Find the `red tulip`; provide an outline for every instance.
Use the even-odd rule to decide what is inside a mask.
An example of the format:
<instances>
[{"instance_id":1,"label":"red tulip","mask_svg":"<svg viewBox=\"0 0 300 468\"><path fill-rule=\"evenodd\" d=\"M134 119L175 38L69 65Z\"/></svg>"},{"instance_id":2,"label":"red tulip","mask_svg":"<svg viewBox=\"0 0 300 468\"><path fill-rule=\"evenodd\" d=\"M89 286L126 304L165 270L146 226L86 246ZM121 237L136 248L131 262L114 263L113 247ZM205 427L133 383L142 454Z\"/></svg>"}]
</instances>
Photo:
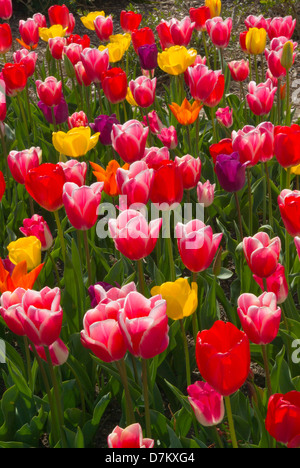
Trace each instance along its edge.
<instances>
[{"instance_id":1,"label":"red tulip","mask_svg":"<svg viewBox=\"0 0 300 468\"><path fill-rule=\"evenodd\" d=\"M150 200L155 204L159 205L160 209L169 210L181 203L183 196L183 183L180 169L174 161L170 160L163 160L155 169L154 178L150 194Z\"/></svg>"},{"instance_id":2,"label":"red tulip","mask_svg":"<svg viewBox=\"0 0 300 468\"><path fill-rule=\"evenodd\" d=\"M300 126L295 124L289 127L285 126L279 126L275 127L275 156L280 165L285 168L296 166L300 164Z\"/></svg>"},{"instance_id":3,"label":"red tulip","mask_svg":"<svg viewBox=\"0 0 300 468\"><path fill-rule=\"evenodd\" d=\"M56 211L63 206L63 202L62 197L64 184L66 183L64 172L61 166L57 164L46 163L30 170L27 175L25 181L25 187L28 192L37 203L45 209L51 212Z\"/></svg>"},{"instance_id":4,"label":"red tulip","mask_svg":"<svg viewBox=\"0 0 300 468\"><path fill-rule=\"evenodd\" d=\"M51 6L48 10L49 21L50 21L51 26L54 25L58 24L62 25L64 29L69 27L69 9L64 4L62 5L55 5Z\"/></svg>"},{"instance_id":5,"label":"red tulip","mask_svg":"<svg viewBox=\"0 0 300 468\"><path fill-rule=\"evenodd\" d=\"M239 38L240 46L243 52L246 52L244 53L249 54L248 50L246 46L246 37L248 33L248 30L241 33L240 34Z\"/></svg>"},{"instance_id":6,"label":"red tulip","mask_svg":"<svg viewBox=\"0 0 300 468\"><path fill-rule=\"evenodd\" d=\"M104 93L106 97L111 103L115 104L124 101L126 97L128 88L127 81L127 77L125 72L120 68L115 67L110 69L102 74L101 78L101 82Z\"/></svg>"},{"instance_id":7,"label":"red tulip","mask_svg":"<svg viewBox=\"0 0 300 468\"><path fill-rule=\"evenodd\" d=\"M128 11L122 10L120 16L120 23L121 27L125 33L130 33L136 29L138 29L142 19L142 15L138 13L136 13L132 11Z\"/></svg>"},{"instance_id":8,"label":"red tulip","mask_svg":"<svg viewBox=\"0 0 300 468\"><path fill-rule=\"evenodd\" d=\"M245 81L248 77L250 72L249 61L241 60L239 61L232 61L228 63L228 67L230 71L232 79L235 81L241 82Z\"/></svg>"},{"instance_id":9,"label":"red tulip","mask_svg":"<svg viewBox=\"0 0 300 468\"><path fill-rule=\"evenodd\" d=\"M36 48L39 41L39 27L35 20L31 18L30 18L25 21L24 20L20 20L19 25L19 29L23 43L29 48Z\"/></svg>"},{"instance_id":10,"label":"red tulip","mask_svg":"<svg viewBox=\"0 0 300 468\"><path fill-rule=\"evenodd\" d=\"M80 44L82 46L82 50L83 50L90 47L90 39L88 35L86 34L85 34L81 37L80 35L76 34L71 34L67 39L67 45L69 45L72 43Z\"/></svg>"},{"instance_id":11,"label":"red tulip","mask_svg":"<svg viewBox=\"0 0 300 468\"><path fill-rule=\"evenodd\" d=\"M112 18L111 16L105 17L100 15L94 20L95 31L98 37L101 42L105 42L109 41L109 37L113 34L113 23Z\"/></svg>"},{"instance_id":12,"label":"red tulip","mask_svg":"<svg viewBox=\"0 0 300 468\"><path fill-rule=\"evenodd\" d=\"M195 23L195 29L198 31L206 31L206 20L210 19L211 18L210 9L206 6L201 6L203 7L195 8L190 8L189 12L191 20Z\"/></svg>"},{"instance_id":13,"label":"red tulip","mask_svg":"<svg viewBox=\"0 0 300 468\"><path fill-rule=\"evenodd\" d=\"M291 391L285 394L275 394L270 397L268 404L268 409L265 422L265 426L270 435L276 439L276 441L285 444L290 448L300 448L300 391Z\"/></svg>"},{"instance_id":14,"label":"red tulip","mask_svg":"<svg viewBox=\"0 0 300 468\"><path fill-rule=\"evenodd\" d=\"M0 170L0 203L2 199L6 189L6 184L4 176L2 172Z\"/></svg>"},{"instance_id":15,"label":"red tulip","mask_svg":"<svg viewBox=\"0 0 300 468\"><path fill-rule=\"evenodd\" d=\"M6 23L2 24L0 24L0 54L6 54L10 49L12 45L12 35L10 25Z\"/></svg>"},{"instance_id":16,"label":"red tulip","mask_svg":"<svg viewBox=\"0 0 300 468\"><path fill-rule=\"evenodd\" d=\"M196 355L197 365L201 375L213 388L223 396L228 396L234 393L243 385L247 378L250 370L250 347L249 340L246 334L231 323L218 320L214 324L210 329L198 333L196 344Z\"/></svg>"},{"instance_id":17,"label":"red tulip","mask_svg":"<svg viewBox=\"0 0 300 468\"><path fill-rule=\"evenodd\" d=\"M283 190L280 194L278 198L278 203L282 219L286 229L292 237L300 237L300 191Z\"/></svg>"},{"instance_id":18,"label":"red tulip","mask_svg":"<svg viewBox=\"0 0 300 468\"><path fill-rule=\"evenodd\" d=\"M206 23L207 32L213 44L218 48L222 49L227 48L229 43L231 34L232 26L232 19L228 18L224 20L220 17L216 17L207 20Z\"/></svg>"},{"instance_id":19,"label":"red tulip","mask_svg":"<svg viewBox=\"0 0 300 468\"><path fill-rule=\"evenodd\" d=\"M149 27L146 27L132 31L132 42L135 52L138 53L138 51L139 47L144 46L142 45L149 44L150 45L155 43L155 39L153 31Z\"/></svg>"},{"instance_id":20,"label":"red tulip","mask_svg":"<svg viewBox=\"0 0 300 468\"><path fill-rule=\"evenodd\" d=\"M23 91L25 89L27 82L27 77L26 68L23 64L19 63L14 64L10 63L6 63L2 69L2 77L5 83L6 89L6 94L10 96L15 96L19 92Z\"/></svg>"},{"instance_id":21,"label":"red tulip","mask_svg":"<svg viewBox=\"0 0 300 468\"><path fill-rule=\"evenodd\" d=\"M278 264L281 248L281 241L279 237L275 237L271 241L267 233L260 232L251 237L245 237L243 240L243 249L247 263L253 274L254 274L261 278L267 278L275 272Z\"/></svg>"},{"instance_id":22,"label":"red tulip","mask_svg":"<svg viewBox=\"0 0 300 468\"><path fill-rule=\"evenodd\" d=\"M231 155L234 151L232 145L232 141L230 138L226 138L217 143L216 143L210 146L209 151L215 165L217 157L217 156L223 154L227 155Z\"/></svg>"},{"instance_id":23,"label":"red tulip","mask_svg":"<svg viewBox=\"0 0 300 468\"><path fill-rule=\"evenodd\" d=\"M0 18L4 20L8 20L12 17L13 11L12 4L12 0L0 0Z\"/></svg>"}]
</instances>

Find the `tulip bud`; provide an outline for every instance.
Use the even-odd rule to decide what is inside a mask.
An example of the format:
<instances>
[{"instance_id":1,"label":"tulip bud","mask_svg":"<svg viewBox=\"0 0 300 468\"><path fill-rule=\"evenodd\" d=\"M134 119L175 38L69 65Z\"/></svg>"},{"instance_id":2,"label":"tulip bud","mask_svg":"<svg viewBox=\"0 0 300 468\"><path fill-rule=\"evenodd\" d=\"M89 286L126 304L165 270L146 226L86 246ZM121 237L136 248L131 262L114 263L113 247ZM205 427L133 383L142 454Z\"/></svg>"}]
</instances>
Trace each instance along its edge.
<instances>
[{"instance_id":1,"label":"tulip bud","mask_svg":"<svg viewBox=\"0 0 300 468\"><path fill-rule=\"evenodd\" d=\"M294 59L293 55L294 51L293 43L290 41L289 41L284 44L281 59L281 65L287 70L288 70L292 67Z\"/></svg>"}]
</instances>

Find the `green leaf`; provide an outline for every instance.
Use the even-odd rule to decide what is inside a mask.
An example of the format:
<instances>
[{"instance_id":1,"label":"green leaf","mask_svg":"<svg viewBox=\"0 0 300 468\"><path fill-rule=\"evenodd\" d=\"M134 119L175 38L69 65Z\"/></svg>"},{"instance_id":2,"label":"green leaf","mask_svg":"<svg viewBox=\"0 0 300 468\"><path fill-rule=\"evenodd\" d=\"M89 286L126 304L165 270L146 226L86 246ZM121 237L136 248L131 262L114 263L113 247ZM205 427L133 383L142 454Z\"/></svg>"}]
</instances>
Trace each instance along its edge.
<instances>
[{"instance_id":1,"label":"green leaf","mask_svg":"<svg viewBox=\"0 0 300 468\"><path fill-rule=\"evenodd\" d=\"M111 399L110 393L102 397L101 399L95 407L92 419L85 424L82 430L82 432L85 443L86 446L90 446L96 433L98 429L103 415Z\"/></svg>"}]
</instances>

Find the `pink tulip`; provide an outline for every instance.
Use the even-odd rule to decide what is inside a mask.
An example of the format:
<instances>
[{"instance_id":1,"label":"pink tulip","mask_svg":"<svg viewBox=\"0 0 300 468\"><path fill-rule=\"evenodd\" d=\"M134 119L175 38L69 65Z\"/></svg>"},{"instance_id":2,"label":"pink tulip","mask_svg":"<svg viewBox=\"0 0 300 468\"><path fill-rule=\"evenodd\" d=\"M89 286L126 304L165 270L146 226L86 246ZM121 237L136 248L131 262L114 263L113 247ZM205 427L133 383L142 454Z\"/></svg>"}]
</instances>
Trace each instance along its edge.
<instances>
[{"instance_id":1,"label":"pink tulip","mask_svg":"<svg viewBox=\"0 0 300 468\"><path fill-rule=\"evenodd\" d=\"M160 133L160 132L164 127L164 126L155 110L152 111L147 114L148 115L143 117L143 123L145 126L149 126L150 128L151 133L156 134Z\"/></svg>"},{"instance_id":2,"label":"pink tulip","mask_svg":"<svg viewBox=\"0 0 300 468\"><path fill-rule=\"evenodd\" d=\"M273 158L274 154L274 153L275 131L274 133L275 128L273 124L270 122L262 122L255 128L260 132L261 136L261 147L260 162L265 162L269 161Z\"/></svg>"},{"instance_id":3,"label":"pink tulip","mask_svg":"<svg viewBox=\"0 0 300 468\"><path fill-rule=\"evenodd\" d=\"M123 307L119 312L118 317L119 325L129 352L135 356L145 359L150 359L165 351L169 343L169 338L168 333L169 329L168 322L168 317L166 313L167 305L166 301L159 295L154 296L148 299L138 292L131 292L126 296Z\"/></svg>"},{"instance_id":4,"label":"pink tulip","mask_svg":"<svg viewBox=\"0 0 300 468\"><path fill-rule=\"evenodd\" d=\"M255 344L264 345L271 343L277 336L279 329L281 317L281 309L277 307L276 294L264 292L261 296L257 297L255 295L247 293L240 296L238 300L238 307L237 311L243 328L249 339L251 341Z\"/></svg>"},{"instance_id":5,"label":"pink tulip","mask_svg":"<svg viewBox=\"0 0 300 468\"><path fill-rule=\"evenodd\" d=\"M62 82L57 80L55 77L51 76L46 78L44 82L37 80L35 83L37 88L37 92L40 99L43 103L49 107L54 107L60 104L62 96Z\"/></svg>"},{"instance_id":6,"label":"pink tulip","mask_svg":"<svg viewBox=\"0 0 300 468\"><path fill-rule=\"evenodd\" d=\"M187 391L188 395L188 399L198 422L205 427L215 426L222 422L225 414L224 401L223 396L218 393L211 385L206 382L198 381L193 384L188 386Z\"/></svg>"},{"instance_id":7,"label":"pink tulip","mask_svg":"<svg viewBox=\"0 0 300 468\"><path fill-rule=\"evenodd\" d=\"M284 37L278 37L280 38L275 38L271 41L270 46L270 50L268 49L265 50L265 55L268 65L270 71L275 78L280 79L286 76L286 69L281 65L281 61L283 50L283 46L288 40ZM297 43L293 43L294 51L297 46ZM294 52L293 57L293 62L296 57L296 52Z\"/></svg>"},{"instance_id":8,"label":"pink tulip","mask_svg":"<svg viewBox=\"0 0 300 468\"><path fill-rule=\"evenodd\" d=\"M235 81L241 82L245 81L248 77L250 72L249 61L243 60L239 60L241 61L232 61L228 63L228 67L230 71L232 79Z\"/></svg>"},{"instance_id":9,"label":"pink tulip","mask_svg":"<svg viewBox=\"0 0 300 468\"><path fill-rule=\"evenodd\" d=\"M38 25L34 19L30 18L25 21L20 19L19 23L19 29L21 36L23 42L29 47L33 47L37 45L39 41L39 29Z\"/></svg>"},{"instance_id":10,"label":"pink tulip","mask_svg":"<svg viewBox=\"0 0 300 468\"><path fill-rule=\"evenodd\" d=\"M117 219L109 219L109 232L114 241L116 248L126 257L132 260L140 260L151 254L156 244L162 224L162 218L152 220L149 224L143 214L135 210L129 209L122 212Z\"/></svg>"},{"instance_id":11,"label":"pink tulip","mask_svg":"<svg viewBox=\"0 0 300 468\"><path fill-rule=\"evenodd\" d=\"M294 240L297 251L299 258L300 260L300 237L295 237Z\"/></svg>"},{"instance_id":12,"label":"pink tulip","mask_svg":"<svg viewBox=\"0 0 300 468\"><path fill-rule=\"evenodd\" d=\"M79 61L74 67L76 79L79 85L87 87L90 86L92 82L88 76L85 69L83 64L82 61Z\"/></svg>"},{"instance_id":13,"label":"pink tulip","mask_svg":"<svg viewBox=\"0 0 300 468\"><path fill-rule=\"evenodd\" d=\"M218 48L223 49L228 47L230 39L232 27L232 18L228 18L224 20L220 17L215 17L206 21L206 26L207 32L213 44Z\"/></svg>"},{"instance_id":14,"label":"pink tulip","mask_svg":"<svg viewBox=\"0 0 300 468\"><path fill-rule=\"evenodd\" d=\"M74 15L71 13L69 13L69 24L66 33L66 37L68 37L73 33L76 23L76 21Z\"/></svg>"},{"instance_id":15,"label":"pink tulip","mask_svg":"<svg viewBox=\"0 0 300 468\"><path fill-rule=\"evenodd\" d=\"M52 246L53 242L53 237L51 233L50 229L47 223L42 216L35 214L30 218L23 219L23 227L20 228L20 230L26 237L33 236L37 237L40 241L42 246L42 251L46 251Z\"/></svg>"},{"instance_id":16,"label":"pink tulip","mask_svg":"<svg viewBox=\"0 0 300 468\"><path fill-rule=\"evenodd\" d=\"M221 71L210 70L207 66L202 64L198 64L193 67L188 67L187 71L188 73L188 81L191 94L194 99L203 102L207 100L214 90L217 85L220 74L221 76Z\"/></svg>"},{"instance_id":17,"label":"pink tulip","mask_svg":"<svg viewBox=\"0 0 300 468\"><path fill-rule=\"evenodd\" d=\"M269 39L271 40L274 38L283 36L287 38L287 39L291 39L292 35L293 35L296 24L296 19L293 20L292 16L288 16L284 17L276 17L271 20L269 24L268 33Z\"/></svg>"},{"instance_id":18,"label":"pink tulip","mask_svg":"<svg viewBox=\"0 0 300 468\"><path fill-rule=\"evenodd\" d=\"M28 78L34 75L37 60L38 56L36 52L32 51L31 52L26 49L20 49L22 50L17 50L13 55L14 63L20 63L24 65L26 70L26 74Z\"/></svg>"},{"instance_id":19,"label":"pink tulip","mask_svg":"<svg viewBox=\"0 0 300 468\"><path fill-rule=\"evenodd\" d=\"M173 18L169 21L161 20L160 24L156 28L160 41L162 49L165 49L175 45L184 46L186 47L190 43L193 31L195 27L195 23L191 21L190 17L186 16L181 21Z\"/></svg>"},{"instance_id":20,"label":"pink tulip","mask_svg":"<svg viewBox=\"0 0 300 468\"><path fill-rule=\"evenodd\" d=\"M226 108L219 108L216 112L215 114L218 122L225 127L228 128L232 127L233 123L233 109L230 109L228 105Z\"/></svg>"},{"instance_id":21,"label":"pink tulip","mask_svg":"<svg viewBox=\"0 0 300 468\"><path fill-rule=\"evenodd\" d=\"M43 14L39 13L37 13L33 15L33 18L40 28L42 28L47 27L47 22L46 18Z\"/></svg>"},{"instance_id":22,"label":"pink tulip","mask_svg":"<svg viewBox=\"0 0 300 468\"><path fill-rule=\"evenodd\" d=\"M64 185L62 198L68 218L73 227L79 230L87 230L92 228L97 223L97 210L101 200L101 196L104 185L104 182L97 182L89 186L84 185L80 187L76 183L68 182Z\"/></svg>"},{"instance_id":23,"label":"pink tulip","mask_svg":"<svg viewBox=\"0 0 300 468\"><path fill-rule=\"evenodd\" d=\"M253 274L254 274L261 278L267 278L275 272L278 264L281 248L281 241L279 237L275 237L271 241L267 233L260 232L251 237L245 237L243 240L243 250L247 263Z\"/></svg>"},{"instance_id":24,"label":"pink tulip","mask_svg":"<svg viewBox=\"0 0 300 468\"><path fill-rule=\"evenodd\" d=\"M63 312L60 303L60 292L59 288L50 289L49 287L45 287L40 291L26 290L22 298L22 305L16 309L16 318L20 321L27 336L36 346L49 346L58 340L61 329L63 317Z\"/></svg>"},{"instance_id":25,"label":"pink tulip","mask_svg":"<svg viewBox=\"0 0 300 468\"><path fill-rule=\"evenodd\" d=\"M0 0L0 18L3 20L8 20L12 17L13 11L12 4L12 0Z\"/></svg>"},{"instance_id":26,"label":"pink tulip","mask_svg":"<svg viewBox=\"0 0 300 468\"><path fill-rule=\"evenodd\" d=\"M107 304L114 301L118 301L122 299L125 299L128 294L133 291L136 291L136 286L134 282L131 282L121 287L113 287L106 291L101 284L96 284L90 287L89 290L92 289L93 297L92 304L95 308L98 304L102 303Z\"/></svg>"},{"instance_id":27,"label":"pink tulip","mask_svg":"<svg viewBox=\"0 0 300 468\"><path fill-rule=\"evenodd\" d=\"M62 60L63 56L64 48L67 44L67 42L66 38L62 37L58 37L54 38L50 38L48 41L49 49L51 54L54 59L58 60Z\"/></svg>"},{"instance_id":28,"label":"pink tulip","mask_svg":"<svg viewBox=\"0 0 300 468\"><path fill-rule=\"evenodd\" d=\"M128 120L124 125L118 124L113 125L111 134L112 140L112 145L114 149L119 155L123 161L129 164L142 159L144 155L149 129L143 127L142 123L136 120Z\"/></svg>"},{"instance_id":29,"label":"pink tulip","mask_svg":"<svg viewBox=\"0 0 300 468\"><path fill-rule=\"evenodd\" d=\"M171 126L167 128L163 128L159 134L157 134L157 138L162 142L162 144L170 150L172 150L176 148L178 144L178 141L177 132L174 126Z\"/></svg>"},{"instance_id":30,"label":"pink tulip","mask_svg":"<svg viewBox=\"0 0 300 468\"><path fill-rule=\"evenodd\" d=\"M108 448L127 448L154 448L154 440L146 438L143 438L143 432L139 423L135 423L123 429L118 426L116 426L112 433L107 437Z\"/></svg>"},{"instance_id":31,"label":"pink tulip","mask_svg":"<svg viewBox=\"0 0 300 468\"><path fill-rule=\"evenodd\" d=\"M199 203L204 205L204 207L208 207L211 206L214 201L214 196L215 188L216 184L211 184L209 180L208 180L204 183L199 182L197 186L197 193L198 201Z\"/></svg>"},{"instance_id":32,"label":"pink tulip","mask_svg":"<svg viewBox=\"0 0 300 468\"><path fill-rule=\"evenodd\" d=\"M107 17L103 16L99 16L94 20L95 31L98 37L101 42L105 42L109 41L109 37L113 34L113 22L111 14Z\"/></svg>"},{"instance_id":33,"label":"pink tulip","mask_svg":"<svg viewBox=\"0 0 300 468\"><path fill-rule=\"evenodd\" d=\"M81 342L84 347L89 349L101 360L108 363L122 359L126 355L127 348L117 320L118 314L121 308L124 300L120 299L115 301L101 302L95 308L88 311L85 315L83 321L84 328L81 332Z\"/></svg>"},{"instance_id":34,"label":"pink tulip","mask_svg":"<svg viewBox=\"0 0 300 468\"><path fill-rule=\"evenodd\" d=\"M81 54L83 49L81 44L74 43L70 43L70 44L64 47L64 53L68 58L73 65L74 66L79 62L81 61Z\"/></svg>"},{"instance_id":35,"label":"pink tulip","mask_svg":"<svg viewBox=\"0 0 300 468\"><path fill-rule=\"evenodd\" d=\"M170 155L169 151L167 147L157 148L159 147L153 147L149 148L146 148L145 151L143 161L145 161L149 168L154 168L159 165L162 161L170 160Z\"/></svg>"},{"instance_id":36,"label":"pink tulip","mask_svg":"<svg viewBox=\"0 0 300 468\"><path fill-rule=\"evenodd\" d=\"M181 223L177 223L175 230L177 239L178 249L183 263L191 272L200 272L209 268L218 249L222 238L222 234L213 234L211 226L207 226L200 220L196 219L189 222L185 225Z\"/></svg>"},{"instance_id":37,"label":"pink tulip","mask_svg":"<svg viewBox=\"0 0 300 468\"><path fill-rule=\"evenodd\" d=\"M54 367L55 366L60 366L64 364L67 360L69 355L69 353L68 349L62 340L60 338L54 342L49 346L49 350L51 361ZM40 358L47 362L47 358L45 350L43 346L36 346L35 348Z\"/></svg>"},{"instance_id":38,"label":"pink tulip","mask_svg":"<svg viewBox=\"0 0 300 468\"><path fill-rule=\"evenodd\" d=\"M268 114L271 110L274 102L274 98L278 87L273 87L271 80L267 80L265 83L261 83L257 85L254 81L250 82L248 89L249 93L246 97L250 109L255 115L260 116Z\"/></svg>"},{"instance_id":39,"label":"pink tulip","mask_svg":"<svg viewBox=\"0 0 300 468\"><path fill-rule=\"evenodd\" d=\"M101 77L102 73L108 70L109 62L109 56L108 49L104 49L103 51L96 49L89 48L85 48L81 54L81 60L87 75L90 81L94 83L101 83Z\"/></svg>"},{"instance_id":40,"label":"pink tulip","mask_svg":"<svg viewBox=\"0 0 300 468\"><path fill-rule=\"evenodd\" d=\"M12 292L6 291L1 295L0 302L0 313L5 323L10 330L15 334L19 336L24 336L25 332L22 323L17 316L16 311L18 308L22 308L22 300L26 290L22 288L17 288Z\"/></svg>"},{"instance_id":41,"label":"pink tulip","mask_svg":"<svg viewBox=\"0 0 300 468\"><path fill-rule=\"evenodd\" d=\"M26 176L30 169L34 168L39 166L40 162L40 148L33 147L28 150L18 151L11 151L7 158L8 165L11 173L14 179L19 183L24 185Z\"/></svg>"},{"instance_id":42,"label":"pink tulip","mask_svg":"<svg viewBox=\"0 0 300 468\"><path fill-rule=\"evenodd\" d=\"M183 184L183 188L186 190L190 190L194 188L200 180L201 174L201 161L199 157L195 158L188 154L180 158L176 156L175 158L175 162L178 167L179 168Z\"/></svg>"},{"instance_id":43,"label":"pink tulip","mask_svg":"<svg viewBox=\"0 0 300 468\"><path fill-rule=\"evenodd\" d=\"M277 303L279 304L283 303L287 299L289 291L288 283L287 282L285 272L285 268L282 264L278 264L275 272L266 279L267 287L267 292L271 292L276 295ZM263 279L255 275L252 276L263 291L265 290Z\"/></svg>"},{"instance_id":44,"label":"pink tulip","mask_svg":"<svg viewBox=\"0 0 300 468\"><path fill-rule=\"evenodd\" d=\"M239 153L241 163L246 164L250 167L255 166L258 162L260 157L262 144L260 131L250 126L246 126L237 132L235 131L232 132L232 139L233 151Z\"/></svg>"},{"instance_id":45,"label":"pink tulip","mask_svg":"<svg viewBox=\"0 0 300 468\"><path fill-rule=\"evenodd\" d=\"M86 176L87 170L87 164L84 162L80 162L76 159L71 159L64 163L62 162L57 163L62 167L62 168L64 172L66 182L71 182L76 184L79 186L85 185Z\"/></svg>"},{"instance_id":46,"label":"pink tulip","mask_svg":"<svg viewBox=\"0 0 300 468\"><path fill-rule=\"evenodd\" d=\"M197 55L195 60L193 64L191 66L192 68L196 66L197 65L201 64L202 65L206 65L206 61L207 61L206 57L202 57L199 55ZM184 73L184 79L187 86L189 86L189 77L188 68Z\"/></svg>"},{"instance_id":47,"label":"pink tulip","mask_svg":"<svg viewBox=\"0 0 300 468\"><path fill-rule=\"evenodd\" d=\"M146 108L150 107L154 103L155 97L157 78L150 79L145 76L141 76L129 82L129 87L132 94L135 100L139 107Z\"/></svg>"},{"instance_id":48,"label":"pink tulip","mask_svg":"<svg viewBox=\"0 0 300 468\"><path fill-rule=\"evenodd\" d=\"M255 28L261 29L262 28L268 31L270 21L272 21L270 19L266 19L262 16L264 15L255 16L253 15L249 15L245 20L245 26L248 28L246 29Z\"/></svg>"},{"instance_id":49,"label":"pink tulip","mask_svg":"<svg viewBox=\"0 0 300 468\"><path fill-rule=\"evenodd\" d=\"M86 114L82 111L78 112L76 112L70 116L68 118L68 125L69 129L71 129L77 127L87 127L89 124Z\"/></svg>"},{"instance_id":50,"label":"pink tulip","mask_svg":"<svg viewBox=\"0 0 300 468\"><path fill-rule=\"evenodd\" d=\"M120 195L122 195L121 200L125 197L127 201L122 205L121 209L126 209L135 204L141 204L146 205L149 200L151 187L153 182L153 176L154 172L153 169L149 169L145 161L137 161L130 165L129 170L118 168L116 175L116 181Z\"/></svg>"},{"instance_id":51,"label":"pink tulip","mask_svg":"<svg viewBox=\"0 0 300 468\"><path fill-rule=\"evenodd\" d=\"M6 97L6 95L2 90L4 91L4 83L0 78L0 124L5 120L7 112ZM1 128L0 131L2 131Z\"/></svg>"}]
</instances>

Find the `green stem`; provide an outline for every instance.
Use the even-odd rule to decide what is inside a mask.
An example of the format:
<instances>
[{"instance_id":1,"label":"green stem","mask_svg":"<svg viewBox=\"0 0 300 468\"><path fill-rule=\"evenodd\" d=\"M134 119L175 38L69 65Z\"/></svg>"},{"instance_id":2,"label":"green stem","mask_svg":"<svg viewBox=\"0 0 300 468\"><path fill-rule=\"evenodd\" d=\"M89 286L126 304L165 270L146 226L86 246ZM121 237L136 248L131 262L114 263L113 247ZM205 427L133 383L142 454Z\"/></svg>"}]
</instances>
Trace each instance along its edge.
<instances>
[{"instance_id":1,"label":"green stem","mask_svg":"<svg viewBox=\"0 0 300 468\"><path fill-rule=\"evenodd\" d=\"M20 97L19 93L16 94L16 95L18 103L22 117L24 126L25 128L28 140L28 144L30 140L30 139L28 126L26 117L23 105L22 100Z\"/></svg>"},{"instance_id":2,"label":"green stem","mask_svg":"<svg viewBox=\"0 0 300 468\"><path fill-rule=\"evenodd\" d=\"M27 372L29 388L33 391L34 390L33 385L32 372L30 355L29 348L28 338L25 336L23 337L24 343L25 352L27 367Z\"/></svg>"},{"instance_id":3,"label":"green stem","mask_svg":"<svg viewBox=\"0 0 300 468\"><path fill-rule=\"evenodd\" d=\"M267 349L266 345L261 345L264 364L265 373L267 390L268 395L268 399L271 397L272 393L272 389L270 372L268 360Z\"/></svg>"},{"instance_id":4,"label":"green stem","mask_svg":"<svg viewBox=\"0 0 300 468\"><path fill-rule=\"evenodd\" d=\"M66 363L66 364L74 375L79 390L81 403L82 415L82 421L84 425L86 418L86 408L84 392L82 387L80 379L75 371L71 365L67 362Z\"/></svg>"},{"instance_id":5,"label":"green stem","mask_svg":"<svg viewBox=\"0 0 300 468\"><path fill-rule=\"evenodd\" d=\"M206 31L202 31L202 39L204 47L206 59L206 62L209 69L211 67L210 62L207 46L205 32Z\"/></svg>"},{"instance_id":6,"label":"green stem","mask_svg":"<svg viewBox=\"0 0 300 468\"><path fill-rule=\"evenodd\" d=\"M132 424L135 423L135 418L133 409L132 400L129 389L127 374L126 367L124 359L120 359L122 360L116 362L117 367L119 371L124 389L126 404L125 403L126 418L127 426Z\"/></svg>"},{"instance_id":7,"label":"green stem","mask_svg":"<svg viewBox=\"0 0 300 468\"><path fill-rule=\"evenodd\" d=\"M240 239L242 242L244 235L243 237L243 232L242 219L240 205L238 196L237 192L234 192L235 199L237 208L238 216L239 227L240 235Z\"/></svg>"},{"instance_id":8,"label":"green stem","mask_svg":"<svg viewBox=\"0 0 300 468\"><path fill-rule=\"evenodd\" d=\"M266 177L268 194L269 208L269 224L273 229L273 218L272 199L272 194L270 178L268 167L268 163L266 162L265 161L264 165Z\"/></svg>"},{"instance_id":9,"label":"green stem","mask_svg":"<svg viewBox=\"0 0 300 468\"><path fill-rule=\"evenodd\" d=\"M255 71L256 77L256 83L258 86L259 82L258 68L257 61L257 57L255 54L254 56Z\"/></svg>"},{"instance_id":10,"label":"green stem","mask_svg":"<svg viewBox=\"0 0 300 468\"><path fill-rule=\"evenodd\" d=\"M56 120L54 112L54 107L51 107L52 120L54 129L54 132L57 132L57 127Z\"/></svg>"},{"instance_id":11,"label":"green stem","mask_svg":"<svg viewBox=\"0 0 300 468\"><path fill-rule=\"evenodd\" d=\"M143 389L143 393L145 409L145 414L146 432L146 436L147 438L151 438L151 427L150 410L149 406L148 379L148 374L147 363L146 359L142 359L142 375Z\"/></svg>"},{"instance_id":12,"label":"green stem","mask_svg":"<svg viewBox=\"0 0 300 468\"><path fill-rule=\"evenodd\" d=\"M285 243L286 265L286 269L287 277L290 273L290 236L287 230L286 229L285 239ZM287 168L287 181L286 186L288 190L290 188L291 180L291 168Z\"/></svg>"},{"instance_id":13,"label":"green stem","mask_svg":"<svg viewBox=\"0 0 300 468\"><path fill-rule=\"evenodd\" d=\"M278 110L277 119L277 124L280 125L281 123L281 80L279 77L277 87L277 112Z\"/></svg>"},{"instance_id":14,"label":"green stem","mask_svg":"<svg viewBox=\"0 0 300 468\"><path fill-rule=\"evenodd\" d=\"M286 125L289 126L291 122L290 113L291 110L290 105L290 74L289 70L287 70L286 81Z\"/></svg>"},{"instance_id":15,"label":"green stem","mask_svg":"<svg viewBox=\"0 0 300 468\"><path fill-rule=\"evenodd\" d=\"M170 281L174 282L176 279L176 274L174 261L173 252L173 247L172 240L170 232L166 240L168 253L169 258L170 276Z\"/></svg>"},{"instance_id":16,"label":"green stem","mask_svg":"<svg viewBox=\"0 0 300 468\"><path fill-rule=\"evenodd\" d=\"M186 369L186 374L187 386L191 385L191 377L190 362L188 346L185 330L184 323L182 319L179 320L181 329L183 342L184 348L185 359Z\"/></svg>"},{"instance_id":17,"label":"green stem","mask_svg":"<svg viewBox=\"0 0 300 468\"><path fill-rule=\"evenodd\" d=\"M66 249L64 237L60 221L58 211L54 211L54 214L56 222L61 245L62 253L64 262L65 262L66 256Z\"/></svg>"},{"instance_id":18,"label":"green stem","mask_svg":"<svg viewBox=\"0 0 300 468\"><path fill-rule=\"evenodd\" d=\"M88 285L91 286L92 284L92 278L91 261L89 249L89 245L87 231L85 230L83 231L84 247L85 245L86 260L88 275Z\"/></svg>"},{"instance_id":19,"label":"green stem","mask_svg":"<svg viewBox=\"0 0 300 468\"><path fill-rule=\"evenodd\" d=\"M230 398L230 396L226 396L224 397L226 409L229 426L230 433L231 437L232 445L233 448L238 448L238 445L235 430L232 412Z\"/></svg>"},{"instance_id":20,"label":"green stem","mask_svg":"<svg viewBox=\"0 0 300 468\"><path fill-rule=\"evenodd\" d=\"M143 259L141 259L137 261L138 275L139 281L139 285L140 293L144 295L145 297L146 293L146 287L144 275L143 266Z\"/></svg>"},{"instance_id":21,"label":"green stem","mask_svg":"<svg viewBox=\"0 0 300 468\"><path fill-rule=\"evenodd\" d=\"M27 108L29 117L30 127L31 129L32 127L32 117L30 105L29 92L28 82L26 85L26 94Z\"/></svg>"},{"instance_id":22,"label":"green stem","mask_svg":"<svg viewBox=\"0 0 300 468\"><path fill-rule=\"evenodd\" d=\"M214 108L211 108L211 117L213 133L213 143L217 143L217 138L215 122L215 112Z\"/></svg>"},{"instance_id":23,"label":"green stem","mask_svg":"<svg viewBox=\"0 0 300 468\"><path fill-rule=\"evenodd\" d=\"M264 173L264 165L265 164L261 163L261 171L263 179L263 201L262 199L263 205L263 222L264 226L266 224L267 214L266 215L267 207L267 200L266 198L267 194L267 190L266 179L267 178L263 177Z\"/></svg>"}]
</instances>

